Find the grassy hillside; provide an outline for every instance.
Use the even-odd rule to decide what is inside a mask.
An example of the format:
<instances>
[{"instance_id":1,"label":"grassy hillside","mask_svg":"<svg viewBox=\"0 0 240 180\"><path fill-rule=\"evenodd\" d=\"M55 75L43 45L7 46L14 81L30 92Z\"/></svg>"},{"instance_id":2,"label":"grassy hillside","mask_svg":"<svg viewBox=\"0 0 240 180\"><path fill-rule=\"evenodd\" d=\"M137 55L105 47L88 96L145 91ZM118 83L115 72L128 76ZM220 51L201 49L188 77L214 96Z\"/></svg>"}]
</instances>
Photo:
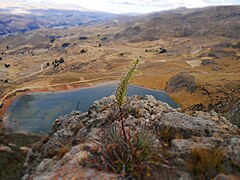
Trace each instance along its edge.
<instances>
[{"instance_id":1,"label":"grassy hillside","mask_svg":"<svg viewBox=\"0 0 240 180\"><path fill-rule=\"evenodd\" d=\"M240 38L240 6L221 6L217 7L214 7L198 9L180 9L151 14L132 19L132 22L128 24L125 22L124 26L128 26L115 35L113 39L120 40L141 41L153 41L161 38L168 37L173 37L214 36L221 36L233 38Z\"/></svg>"}]
</instances>

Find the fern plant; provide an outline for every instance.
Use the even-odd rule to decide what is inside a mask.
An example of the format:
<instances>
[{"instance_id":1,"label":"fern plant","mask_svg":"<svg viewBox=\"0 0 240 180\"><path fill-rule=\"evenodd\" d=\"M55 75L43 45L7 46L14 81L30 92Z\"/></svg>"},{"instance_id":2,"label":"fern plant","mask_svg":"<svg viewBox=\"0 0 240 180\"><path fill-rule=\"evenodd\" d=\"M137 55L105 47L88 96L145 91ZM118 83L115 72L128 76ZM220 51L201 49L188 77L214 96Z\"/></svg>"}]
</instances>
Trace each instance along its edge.
<instances>
[{"instance_id":1,"label":"fern plant","mask_svg":"<svg viewBox=\"0 0 240 180\"><path fill-rule=\"evenodd\" d=\"M115 96L117 105L119 109L120 115L121 120L122 128L123 135L125 139L126 142L127 140L127 138L124 126L123 110L124 100L125 102L125 97L128 87L129 84L131 80L135 74L137 70L136 70L139 63L139 59L133 61L132 65L129 69L121 78L119 82Z\"/></svg>"}]
</instances>

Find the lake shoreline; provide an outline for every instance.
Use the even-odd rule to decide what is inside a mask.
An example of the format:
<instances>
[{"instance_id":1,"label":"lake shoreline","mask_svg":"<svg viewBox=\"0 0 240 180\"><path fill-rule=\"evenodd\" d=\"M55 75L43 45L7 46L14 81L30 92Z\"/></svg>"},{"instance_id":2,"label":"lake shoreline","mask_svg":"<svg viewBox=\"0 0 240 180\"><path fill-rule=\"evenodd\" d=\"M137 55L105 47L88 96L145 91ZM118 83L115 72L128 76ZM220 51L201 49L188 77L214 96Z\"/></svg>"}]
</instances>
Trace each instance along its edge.
<instances>
[{"instance_id":1,"label":"lake shoreline","mask_svg":"<svg viewBox=\"0 0 240 180\"><path fill-rule=\"evenodd\" d=\"M41 89L40 87L39 89L27 90L23 92L16 92L16 95L11 95L11 96L4 99L2 107L0 109L0 118L2 117L4 120L4 115L14 100L19 97L26 94L41 93L53 93L73 91L77 91L77 90L85 88L89 88L97 86L104 85L110 83L115 82L117 81L108 81L101 83L103 82L88 83L79 85L75 85L73 89L72 85L71 87L64 85L55 87L45 88Z\"/></svg>"},{"instance_id":2,"label":"lake shoreline","mask_svg":"<svg viewBox=\"0 0 240 180\"><path fill-rule=\"evenodd\" d=\"M60 86L52 88L47 88L39 89L41 88L35 89L29 89L25 91L21 91L13 94L5 99L3 108L1 110L1 114L0 114L3 118L3 125L0 126L0 128L5 127L7 128L8 121L10 117L8 113L11 112L11 108L15 107L14 106L15 102L13 101L18 101L18 97L19 98L24 95L33 95L33 94L37 95L46 94L50 95L53 93L57 94L66 93L72 93L76 92L80 90L84 90L94 88L98 88L102 86L106 86L110 85L117 86L118 81L114 80L109 81L99 82L89 83L83 84L72 87L66 86ZM161 90L146 88L145 87L140 85L140 86L135 83L134 83L130 86L134 86L136 88L142 88L155 92L160 92L164 93L170 97L171 100L171 97L165 91ZM173 102L177 104L178 107L174 107L176 108L180 107L179 104L172 99ZM114 94L115 89L112 89L112 94Z\"/></svg>"}]
</instances>

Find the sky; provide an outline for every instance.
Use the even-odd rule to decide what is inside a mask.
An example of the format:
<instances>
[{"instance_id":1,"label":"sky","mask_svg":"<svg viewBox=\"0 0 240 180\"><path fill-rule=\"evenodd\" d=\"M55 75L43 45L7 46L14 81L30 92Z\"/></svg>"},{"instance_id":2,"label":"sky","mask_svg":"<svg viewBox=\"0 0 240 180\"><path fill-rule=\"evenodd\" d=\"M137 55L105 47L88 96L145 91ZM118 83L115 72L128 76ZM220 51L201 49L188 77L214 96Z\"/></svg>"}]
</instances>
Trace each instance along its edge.
<instances>
[{"instance_id":1,"label":"sky","mask_svg":"<svg viewBox=\"0 0 240 180\"><path fill-rule=\"evenodd\" d=\"M18 0L21 1L35 2L46 3L54 3L62 5L67 4L78 5L84 8L98 11L102 11L114 13L147 13L151 12L164 10L173 9L180 7L194 8L198 7L202 7L220 5L240 5L240 0Z\"/></svg>"}]
</instances>

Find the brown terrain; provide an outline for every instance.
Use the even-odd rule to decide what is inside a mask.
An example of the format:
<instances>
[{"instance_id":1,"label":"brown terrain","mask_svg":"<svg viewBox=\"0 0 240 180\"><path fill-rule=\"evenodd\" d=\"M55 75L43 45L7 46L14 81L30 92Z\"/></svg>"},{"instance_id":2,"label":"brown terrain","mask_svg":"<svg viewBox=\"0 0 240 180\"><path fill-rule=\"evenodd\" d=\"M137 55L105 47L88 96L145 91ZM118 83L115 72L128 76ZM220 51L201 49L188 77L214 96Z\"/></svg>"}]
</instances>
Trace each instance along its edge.
<instances>
[{"instance_id":1,"label":"brown terrain","mask_svg":"<svg viewBox=\"0 0 240 180\"><path fill-rule=\"evenodd\" d=\"M140 112L138 107L142 107L142 113L135 113L137 129L142 129L142 125L150 119L151 131L161 123L163 130L159 137L168 140L159 139L161 147L165 147L170 152L182 152L173 157L173 162L182 169L182 158L190 157L186 148L190 149L197 144L201 153L204 147L219 145L226 150L226 167L230 166L231 173L239 175L239 132L240 122L239 118L240 94L240 6L227 6L192 9L182 8L137 16L116 16L104 13L62 9L33 9L24 7L19 9L15 7L5 8L0 1L0 146L0 177L20 179L22 175L24 161L29 167L25 173L25 180L38 171L37 165L47 167L47 171L37 175L47 178L50 170L55 168L59 170L54 178L69 175L81 177L83 171L88 178L96 171L92 169L84 171L75 157L84 157L86 149L67 147L68 141L82 138L86 129L94 129L88 135L95 137L95 131L99 137L98 129L111 113L111 104L116 102L111 96L98 101L98 107L92 106L88 113L74 112L69 116L65 116L55 121L54 132L60 135L46 137L34 134L23 134L13 133L2 128L5 120L4 115L10 104L19 96L25 93L48 91L52 92L75 89L118 80L133 60L139 59L140 63L137 74L132 83L148 88L159 90L164 90L180 105L181 109L173 109L150 96L142 97L128 97L140 106L134 106L130 103L126 103L133 112ZM43 157L52 157L57 154L61 159L54 159L40 163ZM210 150L206 161L215 162ZM178 111L189 113L196 117L191 117L183 114ZM72 166L71 172L66 172L68 165ZM33 143L38 141L36 145L29 151ZM41 154L44 146L46 155ZM27 152L30 152L26 162L25 160ZM90 117L82 120L78 117L86 118L85 114ZM133 115L127 122L131 124ZM59 125L60 120L63 125L62 130ZM6 7L11 3L5 1ZM45 16L37 16L38 12ZM87 144L90 148L96 148L91 145ZM228 118L233 124L226 119L222 115ZM51 156L47 152L54 152ZM9 13L13 11L18 14ZM152 122L157 123L152 126ZM98 176L103 177L103 173Z\"/></svg>"},{"instance_id":2,"label":"brown terrain","mask_svg":"<svg viewBox=\"0 0 240 180\"><path fill-rule=\"evenodd\" d=\"M0 111L2 116L13 97L24 92L47 91L54 91L71 89L119 79L121 74L133 59L140 58L139 74L132 83L149 88L162 90L166 89L174 100L184 109L199 108L204 109L213 108L221 112L227 112L240 96L240 70L239 30L240 24L239 20L240 10L239 6L227 7L216 7L192 10L186 9L180 9L136 17L122 17L96 25L64 28L57 29L45 28L17 35L2 38L0 45L0 74L1 84L0 95L1 99L0 103L2 107ZM185 72L185 76L181 77L181 72ZM174 25L175 21L179 24ZM189 83L180 83L185 81Z\"/></svg>"}]
</instances>

